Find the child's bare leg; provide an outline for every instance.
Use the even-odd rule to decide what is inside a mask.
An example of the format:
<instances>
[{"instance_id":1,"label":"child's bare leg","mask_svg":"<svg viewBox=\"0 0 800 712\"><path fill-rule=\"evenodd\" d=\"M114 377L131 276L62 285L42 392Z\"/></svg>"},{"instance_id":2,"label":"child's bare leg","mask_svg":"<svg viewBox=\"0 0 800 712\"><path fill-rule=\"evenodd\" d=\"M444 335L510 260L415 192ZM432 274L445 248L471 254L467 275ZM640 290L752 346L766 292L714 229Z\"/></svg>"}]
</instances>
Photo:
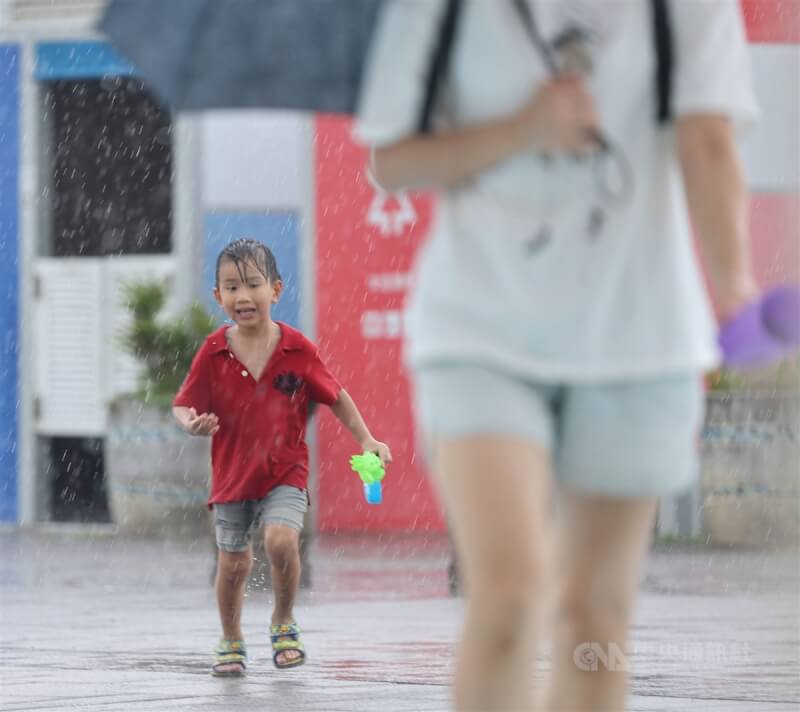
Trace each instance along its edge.
<instances>
[{"instance_id":1,"label":"child's bare leg","mask_svg":"<svg viewBox=\"0 0 800 712\"><path fill-rule=\"evenodd\" d=\"M241 618L245 591L252 564L252 552L250 548L242 552L228 552L219 550L215 585L218 605L224 638L230 640L243 640L243 635L241 625ZM233 663L229 665L222 665L217 668L217 673L234 672L241 668L240 663Z\"/></svg>"},{"instance_id":2,"label":"child's bare leg","mask_svg":"<svg viewBox=\"0 0 800 712\"><path fill-rule=\"evenodd\" d=\"M272 583L275 601L271 624L282 624L294 622L293 609L300 578L301 568L299 549L299 532L294 528L277 524L266 525L264 534L265 550L270 562ZM301 655L296 651L288 650L279 654L287 661L292 661Z\"/></svg>"},{"instance_id":3,"label":"child's bare leg","mask_svg":"<svg viewBox=\"0 0 800 712\"><path fill-rule=\"evenodd\" d=\"M521 712L533 709L533 676L545 579L546 526L545 515L550 481L548 456L544 450L522 439L503 436L487 435L438 440L434 445L433 466L440 490L446 503L458 554L463 567L466 608L463 638L457 661L454 704L459 712L511 710Z\"/></svg>"},{"instance_id":4,"label":"child's bare leg","mask_svg":"<svg viewBox=\"0 0 800 712\"><path fill-rule=\"evenodd\" d=\"M551 711L584 710L623 711L626 694L626 653L627 636L639 582L641 565L648 549L657 503L655 498L615 499L564 493L559 508L558 548L556 556L559 586L556 605L550 704Z\"/></svg>"}]
</instances>

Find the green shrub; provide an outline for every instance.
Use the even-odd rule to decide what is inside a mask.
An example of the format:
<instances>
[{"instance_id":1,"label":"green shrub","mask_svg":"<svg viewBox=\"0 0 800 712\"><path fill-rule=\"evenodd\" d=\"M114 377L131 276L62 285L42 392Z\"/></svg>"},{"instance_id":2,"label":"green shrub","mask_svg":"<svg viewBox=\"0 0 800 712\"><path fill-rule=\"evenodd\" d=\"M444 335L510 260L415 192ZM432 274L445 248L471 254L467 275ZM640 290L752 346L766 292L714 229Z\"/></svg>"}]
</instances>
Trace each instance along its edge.
<instances>
[{"instance_id":1,"label":"green shrub","mask_svg":"<svg viewBox=\"0 0 800 712\"><path fill-rule=\"evenodd\" d=\"M189 369L193 358L207 336L216 326L215 320L201 304L195 303L178 316L170 320L159 319L167 297L166 285L156 280L124 284L125 305L132 317L130 324L120 335L121 347L140 362L143 368L138 389L134 396L144 402L163 409L168 409L182 381Z\"/></svg>"},{"instance_id":2,"label":"green shrub","mask_svg":"<svg viewBox=\"0 0 800 712\"><path fill-rule=\"evenodd\" d=\"M774 366L740 373L723 368L710 374L708 381L709 389L721 391L765 390L778 391L795 391L800 390L800 357L795 356L784 360Z\"/></svg>"}]
</instances>

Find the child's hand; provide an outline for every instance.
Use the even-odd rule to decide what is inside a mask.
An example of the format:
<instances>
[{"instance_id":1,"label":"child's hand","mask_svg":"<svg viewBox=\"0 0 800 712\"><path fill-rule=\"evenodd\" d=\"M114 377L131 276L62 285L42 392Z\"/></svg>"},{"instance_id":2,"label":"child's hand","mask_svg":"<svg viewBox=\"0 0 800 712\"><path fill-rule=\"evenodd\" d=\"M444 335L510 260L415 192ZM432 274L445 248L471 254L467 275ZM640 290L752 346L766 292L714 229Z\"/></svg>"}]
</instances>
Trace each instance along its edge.
<instances>
[{"instance_id":1,"label":"child's hand","mask_svg":"<svg viewBox=\"0 0 800 712\"><path fill-rule=\"evenodd\" d=\"M370 438L362 443L362 448L364 452L371 452L377 455L381 460L384 465L391 463L392 459L391 453L389 448L386 444L376 440L374 438Z\"/></svg>"},{"instance_id":2,"label":"child's hand","mask_svg":"<svg viewBox=\"0 0 800 712\"><path fill-rule=\"evenodd\" d=\"M200 436L213 436L219 429L219 421L217 416L212 413L206 413L198 415L194 408L189 408L189 417L186 424L187 430L191 435Z\"/></svg>"}]
</instances>

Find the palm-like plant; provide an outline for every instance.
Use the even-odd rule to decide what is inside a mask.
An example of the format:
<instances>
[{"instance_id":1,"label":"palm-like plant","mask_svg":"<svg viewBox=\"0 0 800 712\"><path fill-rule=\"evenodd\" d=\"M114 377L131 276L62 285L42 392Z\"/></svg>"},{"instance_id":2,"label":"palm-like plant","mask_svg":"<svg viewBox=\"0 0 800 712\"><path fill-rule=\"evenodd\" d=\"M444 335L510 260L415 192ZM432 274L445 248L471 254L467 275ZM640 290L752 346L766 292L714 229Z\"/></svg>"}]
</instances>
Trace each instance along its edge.
<instances>
[{"instance_id":1,"label":"palm-like plant","mask_svg":"<svg viewBox=\"0 0 800 712\"><path fill-rule=\"evenodd\" d=\"M216 326L214 319L201 304L195 303L178 316L170 320L159 319L167 298L166 284L156 281L144 281L124 285L125 304L132 317L130 325L119 335L123 349L139 361L143 368L136 397L147 403L160 408L169 408L173 398L190 367L193 357L207 336Z\"/></svg>"}]
</instances>

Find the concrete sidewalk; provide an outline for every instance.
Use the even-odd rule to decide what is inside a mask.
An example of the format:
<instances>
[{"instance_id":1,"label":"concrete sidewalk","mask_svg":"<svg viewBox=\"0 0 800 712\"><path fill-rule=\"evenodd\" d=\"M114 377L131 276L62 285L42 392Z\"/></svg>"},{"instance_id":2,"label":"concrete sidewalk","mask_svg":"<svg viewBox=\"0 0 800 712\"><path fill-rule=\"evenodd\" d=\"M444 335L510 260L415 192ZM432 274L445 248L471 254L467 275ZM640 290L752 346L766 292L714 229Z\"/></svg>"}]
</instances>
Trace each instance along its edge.
<instances>
[{"instance_id":1,"label":"concrete sidewalk","mask_svg":"<svg viewBox=\"0 0 800 712\"><path fill-rule=\"evenodd\" d=\"M439 537L326 538L315 542L312 555L313 587L302 593L297 612L309 653L307 666L281 673L272 668L266 625L271 600L269 590L251 590L244 620L251 660L249 677L240 681L222 681L209 676L210 649L219 637L213 592L209 584L210 556L207 542L193 546L184 542L135 540L61 532L0 535L0 619L2 623L0 709L15 710L289 710L328 712L414 712L446 710L462 601L447 596L447 542ZM736 553L694 549L661 549L651 555L633 635L631 711L696 710L727 712L796 710L800 704L800 588L796 553ZM548 665L545 652L535 675L544 675Z\"/></svg>"}]
</instances>

